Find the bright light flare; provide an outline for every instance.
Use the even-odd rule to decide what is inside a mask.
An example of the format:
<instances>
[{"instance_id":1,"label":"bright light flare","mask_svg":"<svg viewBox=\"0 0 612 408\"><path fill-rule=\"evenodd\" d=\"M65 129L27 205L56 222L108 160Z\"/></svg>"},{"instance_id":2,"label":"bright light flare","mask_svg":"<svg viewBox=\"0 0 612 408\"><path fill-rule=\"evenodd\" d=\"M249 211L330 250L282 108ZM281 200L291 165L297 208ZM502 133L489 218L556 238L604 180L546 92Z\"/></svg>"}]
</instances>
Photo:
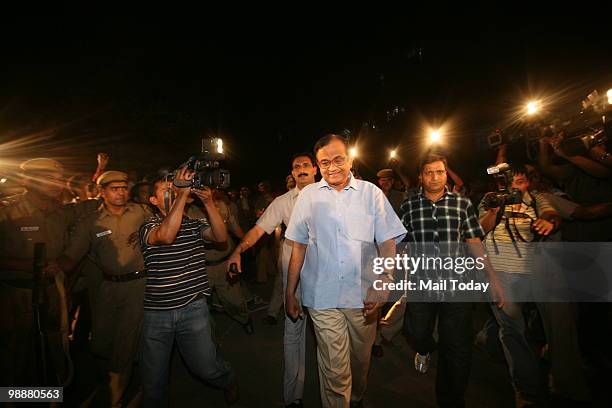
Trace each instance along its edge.
<instances>
[{"instance_id":1,"label":"bright light flare","mask_svg":"<svg viewBox=\"0 0 612 408\"><path fill-rule=\"evenodd\" d=\"M397 157L397 153L395 149L393 150L391 150L389 154L390 159L396 159Z\"/></svg>"},{"instance_id":2,"label":"bright light flare","mask_svg":"<svg viewBox=\"0 0 612 408\"><path fill-rule=\"evenodd\" d=\"M223 154L223 140L221 138L217 138L216 142L217 148L217 152L221 154Z\"/></svg>"},{"instance_id":3,"label":"bright light flare","mask_svg":"<svg viewBox=\"0 0 612 408\"><path fill-rule=\"evenodd\" d=\"M357 147L354 146L349 149L349 153L350 157L355 158L357 158L359 153Z\"/></svg>"},{"instance_id":4,"label":"bright light flare","mask_svg":"<svg viewBox=\"0 0 612 408\"><path fill-rule=\"evenodd\" d=\"M439 143L441 140L442 134L440 130L432 130L430 133L430 142L433 143Z\"/></svg>"},{"instance_id":5,"label":"bright light flare","mask_svg":"<svg viewBox=\"0 0 612 408\"><path fill-rule=\"evenodd\" d=\"M609 89L606 94L608 100L608 104L612 105L612 89Z\"/></svg>"},{"instance_id":6,"label":"bright light flare","mask_svg":"<svg viewBox=\"0 0 612 408\"><path fill-rule=\"evenodd\" d=\"M528 103L527 102L526 109L527 115L534 115L539 112L540 108L540 105L538 101L532 101Z\"/></svg>"}]
</instances>

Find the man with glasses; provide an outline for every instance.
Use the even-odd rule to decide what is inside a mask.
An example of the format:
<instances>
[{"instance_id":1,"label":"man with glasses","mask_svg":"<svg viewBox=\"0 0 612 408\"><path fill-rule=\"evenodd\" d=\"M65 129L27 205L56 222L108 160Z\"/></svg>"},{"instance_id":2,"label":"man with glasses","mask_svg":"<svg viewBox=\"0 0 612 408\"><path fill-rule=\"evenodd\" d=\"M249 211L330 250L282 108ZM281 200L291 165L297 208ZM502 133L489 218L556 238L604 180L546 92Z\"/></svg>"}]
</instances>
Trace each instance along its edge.
<instances>
[{"instance_id":1,"label":"man with glasses","mask_svg":"<svg viewBox=\"0 0 612 408\"><path fill-rule=\"evenodd\" d=\"M238 272L241 272L241 253L253 246L265 233L270 234L282 223L288 225L295 204L303 188L314 183L317 170L314 160L309 153L301 153L294 156L292 160L292 177L297 181L297 186L291 190L275 199L267 208L254 227L247 232L242 241L234 251L228 260L228 273L230 264L236 263L238 267ZM284 396L285 404L289 407L301 407L304 387L306 320L293 321L285 317L284 344ZM287 271L293 243L288 239L284 239L280 247L280 254L283 277L283 282L287 282ZM283 284L283 289L287 285Z\"/></svg>"},{"instance_id":2,"label":"man with glasses","mask_svg":"<svg viewBox=\"0 0 612 408\"><path fill-rule=\"evenodd\" d=\"M296 203L286 234L294 244L289 266L286 299L287 314L295 321L304 317L296 291L301 279L302 304L307 307L313 322L316 338L322 407L362 407L366 387L372 347L376 333L376 323L380 303L369 297L362 297L361 261L362 246L377 244L382 257L394 257L396 252L395 244L405 236L406 231L382 191L371 183L355 179L351 174L352 160L348 155L348 141L341 136L330 134L320 139L315 145L314 150L323 179L303 189ZM381 280L391 280L390 276L384 275Z\"/></svg>"}]
</instances>

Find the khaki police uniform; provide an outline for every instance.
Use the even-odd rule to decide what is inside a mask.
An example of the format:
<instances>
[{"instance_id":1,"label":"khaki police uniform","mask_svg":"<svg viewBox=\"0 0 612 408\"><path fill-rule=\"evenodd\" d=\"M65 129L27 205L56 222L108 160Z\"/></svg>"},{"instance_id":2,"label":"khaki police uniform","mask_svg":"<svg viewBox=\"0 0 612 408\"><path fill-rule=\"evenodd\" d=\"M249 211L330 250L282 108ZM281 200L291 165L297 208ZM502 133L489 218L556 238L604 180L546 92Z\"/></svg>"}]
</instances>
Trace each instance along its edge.
<instances>
[{"instance_id":1,"label":"khaki police uniform","mask_svg":"<svg viewBox=\"0 0 612 408\"><path fill-rule=\"evenodd\" d=\"M69 276L65 284L71 295L86 287L90 315L89 318L92 323L95 321L95 302L97 298L98 291L103 281L103 275L101 270L93 261L89 254L81 260L76 268L76 271ZM70 203L66 205L74 213L75 224L88 215L96 212L99 208L103 201L100 199L90 199L74 203ZM83 309L80 310L79 320L85 321L86 317L83 314ZM71 302L73 307L75 303Z\"/></svg>"},{"instance_id":2,"label":"khaki police uniform","mask_svg":"<svg viewBox=\"0 0 612 408\"><path fill-rule=\"evenodd\" d=\"M36 375L37 352L35 339L38 335L34 328L34 313L32 305L33 271L34 248L36 243L44 243L46 250L46 260L52 260L59 256L64 248L69 228L73 220L73 213L58 203L52 203L50 199L33 192L27 192L21 195L12 197L7 206L0 208L0 258L5 261L24 261L33 267L21 270L5 265L0 266L0 376L3 385L32 385ZM41 319L46 327L46 336L48 344L47 360L49 365L53 364L58 378L48 380L61 383L67 374L64 353L67 346L67 322L63 275L43 280L47 300Z\"/></svg>"},{"instance_id":3,"label":"khaki police uniform","mask_svg":"<svg viewBox=\"0 0 612 408\"><path fill-rule=\"evenodd\" d=\"M100 286L93 306L95 318L92 332L92 350L97 354L110 359L109 371L121 373L130 368L137 352L143 313L144 290L145 286L143 258L138 244L137 235L140 227L152 214L148 208L140 204L128 203L122 215L113 215L102 204L97 211L85 217L76 226L64 255L77 262L86 256L102 271L104 279Z\"/></svg>"},{"instance_id":4,"label":"khaki police uniform","mask_svg":"<svg viewBox=\"0 0 612 408\"><path fill-rule=\"evenodd\" d=\"M226 263L227 259L235 247L235 244L230 236L227 242L221 243L207 243L206 248L206 269L209 281L210 287L215 290L220 301L229 316L242 324L246 324L249 320L249 314L247 304L244 296L242 292L240 282L230 285L226 278ZM214 201L229 231L235 230L238 222L225 203L221 201ZM188 217L194 219L204 219L208 223L205 212L198 205L190 204L185 213Z\"/></svg>"}]
</instances>

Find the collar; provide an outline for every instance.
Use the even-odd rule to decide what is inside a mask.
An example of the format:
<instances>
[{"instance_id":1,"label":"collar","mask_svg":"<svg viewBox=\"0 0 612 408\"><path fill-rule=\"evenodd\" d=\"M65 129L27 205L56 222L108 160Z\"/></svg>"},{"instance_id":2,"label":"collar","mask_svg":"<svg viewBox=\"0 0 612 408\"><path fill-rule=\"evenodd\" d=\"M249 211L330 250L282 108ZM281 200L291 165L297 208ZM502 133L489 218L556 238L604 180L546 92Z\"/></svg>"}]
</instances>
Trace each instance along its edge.
<instances>
[{"instance_id":1,"label":"collar","mask_svg":"<svg viewBox=\"0 0 612 408\"><path fill-rule=\"evenodd\" d=\"M349 190L347 189L351 188L355 190L360 190L360 187L358 182L350 172L349 178L349 182L348 185L343 189L345 190ZM322 178L319 183L319 188L321 188L325 187L329 189L333 189L327 182L324 178Z\"/></svg>"},{"instance_id":2,"label":"collar","mask_svg":"<svg viewBox=\"0 0 612 408\"><path fill-rule=\"evenodd\" d=\"M533 197L529 191L526 191L523 195L522 200L525 205L530 206L533 204Z\"/></svg>"},{"instance_id":3,"label":"collar","mask_svg":"<svg viewBox=\"0 0 612 408\"><path fill-rule=\"evenodd\" d=\"M115 215L108 210L105 205L103 201L102 203L99 207L98 210L102 216L102 217L113 216ZM132 204L128 203L125 208L125 210L123 214L132 210Z\"/></svg>"},{"instance_id":4,"label":"collar","mask_svg":"<svg viewBox=\"0 0 612 408\"><path fill-rule=\"evenodd\" d=\"M420 199L427 200L431 202L434 202L428 198L424 193L423 187L421 186L420 185L418 192L418 197L419 195ZM444 193L436 202L440 201L448 197L449 193L450 195L451 193L446 185L444 188Z\"/></svg>"}]
</instances>

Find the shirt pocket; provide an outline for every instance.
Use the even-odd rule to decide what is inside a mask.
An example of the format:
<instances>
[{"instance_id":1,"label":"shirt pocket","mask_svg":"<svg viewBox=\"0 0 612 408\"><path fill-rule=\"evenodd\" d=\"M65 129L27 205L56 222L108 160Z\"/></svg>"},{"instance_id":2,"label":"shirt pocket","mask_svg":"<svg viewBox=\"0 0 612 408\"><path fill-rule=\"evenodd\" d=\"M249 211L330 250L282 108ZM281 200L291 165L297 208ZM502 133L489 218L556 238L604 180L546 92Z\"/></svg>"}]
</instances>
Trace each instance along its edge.
<instances>
[{"instance_id":1,"label":"shirt pocket","mask_svg":"<svg viewBox=\"0 0 612 408\"><path fill-rule=\"evenodd\" d=\"M348 210L346 214L346 224L347 234L350 239L365 242L374 242L375 226L375 217L360 211Z\"/></svg>"}]
</instances>

